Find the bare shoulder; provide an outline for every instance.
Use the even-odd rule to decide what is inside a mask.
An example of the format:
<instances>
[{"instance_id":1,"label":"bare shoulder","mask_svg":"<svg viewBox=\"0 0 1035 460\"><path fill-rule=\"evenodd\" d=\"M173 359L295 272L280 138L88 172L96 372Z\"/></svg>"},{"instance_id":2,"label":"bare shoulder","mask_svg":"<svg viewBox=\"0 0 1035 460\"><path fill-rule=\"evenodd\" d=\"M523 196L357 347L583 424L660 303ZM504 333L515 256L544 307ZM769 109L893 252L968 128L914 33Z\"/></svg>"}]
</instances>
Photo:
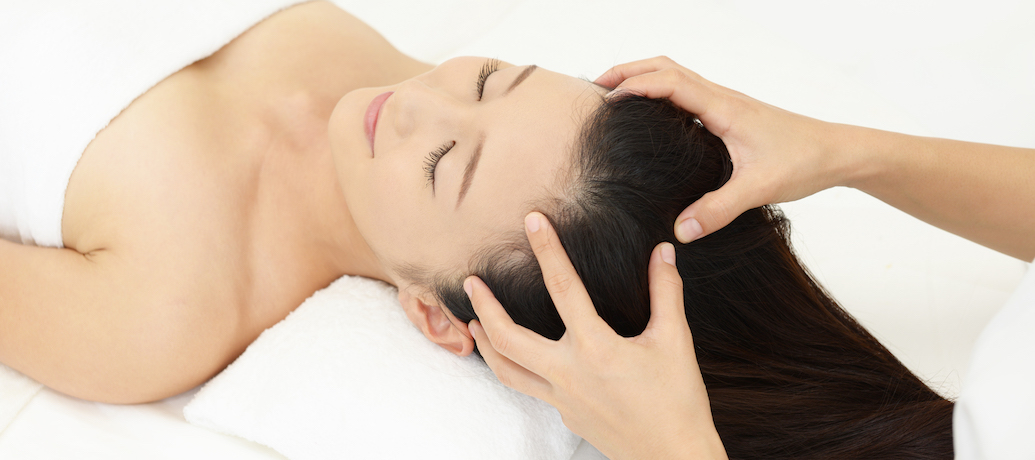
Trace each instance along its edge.
<instances>
[{"instance_id":1,"label":"bare shoulder","mask_svg":"<svg viewBox=\"0 0 1035 460\"><path fill-rule=\"evenodd\" d=\"M256 25L212 56L199 64L218 70L236 82L255 79L251 77L241 78L242 72L254 75L255 71L276 72L282 77L293 78L292 74L302 69L330 78L321 85L333 86L343 83L354 88L386 85L425 71L431 67L402 53L372 27L330 2L315 1L297 5L272 16Z\"/></svg>"},{"instance_id":2,"label":"bare shoulder","mask_svg":"<svg viewBox=\"0 0 1035 460\"><path fill-rule=\"evenodd\" d=\"M34 313L20 321L21 331L35 331L44 341L11 335L9 364L54 389L85 399L123 403L150 401L183 392L213 376L233 360L246 346L240 334L241 287L248 274L233 268L240 260L240 237L244 234L241 202L235 198L248 189L248 164L215 141L225 136L225 126L216 122L222 114L217 96L196 71L181 71L143 94L93 139L76 166L68 185L62 224L65 249L13 248L20 266L40 268L17 273L24 286L16 299L0 308Z\"/></svg>"},{"instance_id":3,"label":"bare shoulder","mask_svg":"<svg viewBox=\"0 0 1035 460\"><path fill-rule=\"evenodd\" d=\"M56 339L24 372L56 389L82 398L110 402L141 402L171 396L204 382L231 362L247 345L240 328L249 272L241 269L248 228L246 197L252 186L250 159L234 154L217 140L227 131L215 119L221 115L208 88L188 72L167 80L139 98L95 138L84 153L69 182L62 225L66 248L57 252L65 262L55 271L22 274L29 282L67 291L68 296L44 300L48 314L27 327L47 328ZM41 248L19 249L25 260L56 257ZM24 356L34 356L40 351L22 343ZM50 277L46 285L33 280ZM19 305L35 302L27 297Z\"/></svg>"}]
</instances>

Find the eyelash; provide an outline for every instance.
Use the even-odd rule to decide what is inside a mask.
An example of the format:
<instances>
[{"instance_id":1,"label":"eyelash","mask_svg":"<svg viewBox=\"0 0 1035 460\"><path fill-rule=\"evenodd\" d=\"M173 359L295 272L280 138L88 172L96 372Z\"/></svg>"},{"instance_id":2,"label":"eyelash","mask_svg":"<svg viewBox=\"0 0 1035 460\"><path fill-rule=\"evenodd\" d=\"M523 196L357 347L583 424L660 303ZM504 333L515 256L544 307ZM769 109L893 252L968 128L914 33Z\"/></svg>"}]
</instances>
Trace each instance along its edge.
<instances>
[{"instance_id":1,"label":"eyelash","mask_svg":"<svg viewBox=\"0 0 1035 460\"><path fill-rule=\"evenodd\" d=\"M477 79L476 90L479 102L482 98L485 83L488 77L499 69L501 61L494 59L488 59L483 65L480 71Z\"/></svg>"},{"instance_id":2,"label":"eyelash","mask_svg":"<svg viewBox=\"0 0 1035 460\"><path fill-rule=\"evenodd\" d=\"M429 154L424 163L424 169L428 185L429 183L434 190L435 176L435 171L438 163L455 145L455 141L450 141Z\"/></svg>"},{"instance_id":3,"label":"eyelash","mask_svg":"<svg viewBox=\"0 0 1035 460\"><path fill-rule=\"evenodd\" d=\"M455 141L450 141L429 154L425 160L424 165L424 169L427 182L434 190L435 176L435 172L438 163L455 145ZM484 86L488 77L499 69L501 61L494 59L489 59L483 65L479 72L476 82L476 87L477 99L481 101L484 90Z\"/></svg>"}]
</instances>

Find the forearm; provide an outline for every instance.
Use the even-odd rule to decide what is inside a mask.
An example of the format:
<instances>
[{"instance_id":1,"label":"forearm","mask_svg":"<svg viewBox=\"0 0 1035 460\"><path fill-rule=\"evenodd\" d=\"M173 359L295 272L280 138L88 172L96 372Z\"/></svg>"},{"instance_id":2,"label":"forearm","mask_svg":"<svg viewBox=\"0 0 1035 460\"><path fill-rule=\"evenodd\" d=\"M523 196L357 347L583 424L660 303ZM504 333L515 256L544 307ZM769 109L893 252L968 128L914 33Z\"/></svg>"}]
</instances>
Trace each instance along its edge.
<instances>
[{"instance_id":1,"label":"forearm","mask_svg":"<svg viewBox=\"0 0 1035 460\"><path fill-rule=\"evenodd\" d=\"M864 128L838 125L837 146L853 160L855 172L847 176L846 183L926 222L993 249L1026 261L1035 259L1035 150L912 136Z\"/></svg>"}]
</instances>

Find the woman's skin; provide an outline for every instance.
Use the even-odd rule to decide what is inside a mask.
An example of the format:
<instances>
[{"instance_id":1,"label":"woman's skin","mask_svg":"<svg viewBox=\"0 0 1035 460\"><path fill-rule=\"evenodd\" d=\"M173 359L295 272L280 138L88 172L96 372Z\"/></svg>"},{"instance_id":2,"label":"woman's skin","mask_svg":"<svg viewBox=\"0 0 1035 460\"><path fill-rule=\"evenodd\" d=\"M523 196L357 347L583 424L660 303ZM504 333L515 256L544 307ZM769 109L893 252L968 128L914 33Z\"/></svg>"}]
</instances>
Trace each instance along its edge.
<instances>
[{"instance_id":1,"label":"woman's skin","mask_svg":"<svg viewBox=\"0 0 1035 460\"><path fill-rule=\"evenodd\" d=\"M725 141L735 166L729 183L698 200L679 216L674 229L685 242L721 228L745 210L770 203L794 200L836 185L853 186L933 224L1028 262L1035 256L1035 215L1026 211L1035 207L1035 150L918 137L825 122L784 111L708 81L667 58L661 57L616 66L596 81L600 84L653 97L665 97L698 116L707 128ZM464 284L480 319L469 324L482 355L502 383L557 406L567 426L614 460L640 458L726 459L726 455L711 418L706 391L694 355L690 326L683 315L682 285L676 269L659 261L664 244L655 249L650 262L651 320L639 337L623 338L610 329L598 315L558 239L543 215L532 213L528 235L554 301L568 330L557 343L515 324L478 277L469 277ZM680 228L689 218L698 223L687 228Z\"/></svg>"},{"instance_id":2,"label":"woman's skin","mask_svg":"<svg viewBox=\"0 0 1035 460\"><path fill-rule=\"evenodd\" d=\"M468 258L485 243L518 229L534 201L560 192L571 143L584 115L598 104L604 91L588 82L540 69L503 63L485 81L481 100L475 87L486 58L457 58L434 68L401 54L371 28L328 2L312 2L289 8L261 22L211 56L177 72L143 94L98 134L81 157L68 186L62 224L65 249L31 247L0 241L0 361L56 390L85 399L118 403L148 402L183 392L209 379L237 357L262 331L281 320L311 294L342 275L360 275L396 284L409 317L433 340L459 354L469 353L474 343L466 327L398 273L397 266L422 264L437 270L465 270ZM363 119L374 96L393 91L382 107L372 150ZM446 143L454 146L435 167L433 188L424 169L427 156ZM472 172L462 204L457 201L470 163ZM469 162L481 146L477 163Z\"/></svg>"}]
</instances>

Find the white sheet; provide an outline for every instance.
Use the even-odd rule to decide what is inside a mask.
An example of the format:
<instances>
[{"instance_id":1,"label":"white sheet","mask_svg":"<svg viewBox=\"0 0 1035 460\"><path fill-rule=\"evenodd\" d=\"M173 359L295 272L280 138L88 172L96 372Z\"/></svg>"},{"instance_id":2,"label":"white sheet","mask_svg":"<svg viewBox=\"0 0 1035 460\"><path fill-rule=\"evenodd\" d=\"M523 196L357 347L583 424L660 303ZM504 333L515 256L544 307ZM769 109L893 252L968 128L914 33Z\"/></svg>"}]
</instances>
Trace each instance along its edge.
<instances>
[{"instance_id":1,"label":"white sheet","mask_svg":"<svg viewBox=\"0 0 1035 460\"><path fill-rule=\"evenodd\" d=\"M546 0L420 2L416 0L344 1L338 2L380 30L400 48L430 62L461 54L488 55L593 78L613 64L664 53L711 79L771 103L823 119L926 135L1035 147L1035 33L1035 4L1021 0L996 0L977 4L959 1L861 1L788 0L783 2L737 0L722 4L705 0L601 1L557 2ZM836 189L784 206L794 225L797 249L824 284L912 368L955 395L974 339L1019 281L1027 265L924 225L856 191ZM43 389L0 436L0 458L236 458L250 460L279 458L276 454L245 441L186 425L179 412L189 395L149 405L122 407L80 402ZM575 458L591 458L592 453L580 451Z\"/></svg>"}]
</instances>

